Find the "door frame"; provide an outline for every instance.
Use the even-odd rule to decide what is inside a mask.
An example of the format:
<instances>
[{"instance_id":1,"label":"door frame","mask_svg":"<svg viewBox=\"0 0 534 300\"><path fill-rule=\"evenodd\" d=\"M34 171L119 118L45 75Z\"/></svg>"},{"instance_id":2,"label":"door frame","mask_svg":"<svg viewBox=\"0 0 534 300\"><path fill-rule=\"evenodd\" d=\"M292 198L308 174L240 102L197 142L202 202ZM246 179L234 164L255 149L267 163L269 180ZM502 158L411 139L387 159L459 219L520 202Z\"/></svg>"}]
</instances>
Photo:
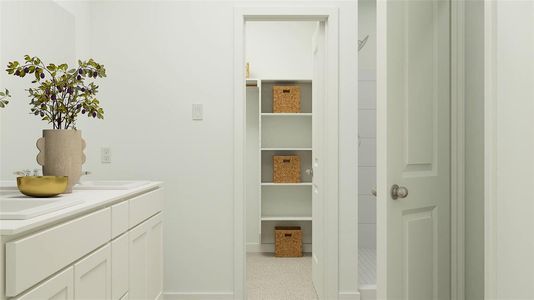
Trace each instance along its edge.
<instances>
[{"instance_id":1,"label":"door frame","mask_svg":"<svg viewBox=\"0 0 534 300\"><path fill-rule=\"evenodd\" d=\"M465 66L465 0L456 0L451 2L451 121L451 298L457 300L464 300L465 296Z\"/></svg>"},{"instance_id":2,"label":"door frame","mask_svg":"<svg viewBox=\"0 0 534 300\"><path fill-rule=\"evenodd\" d=\"M311 7L307 6L277 7L236 7L234 13L234 185L234 299L244 299L246 292L246 238L245 223L246 219L245 200L245 139L246 113L245 98L246 94L245 85L245 21L321 21L326 23L325 92L326 97L325 110L325 131L327 139L323 142L324 156L328 158L324 163L324 196L325 200L323 252L324 273L325 283L324 287L326 299L337 299L339 295L339 226L338 222L339 212L339 115L339 34L338 8L328 7Z\"/></svg>"},{"instance_id":3,"label":"door frame","mask_svg":"<svg viewBox=\"0 0 534 300\"><path fill-rule=\"evenodd\" d=\"M465 53L465 0L451 0L450 12L451 28L451 87L451 167L451 173L450 177L451 185L451 298L457 300L464 300L465 294L465 85L465 69L464 65ZM383 17L384 22L380 22L379 16L386 13L386 1L377 1L377 56L386 56L387 41L383 38L388 25ZM387 67L378 64L381 62L377 60L377 122L380 122L379 110L385 110L386 106L387 95L381 96L381 91L385 91L386 85L378 85L378 69ZM378 291L387 285L386 267L388 262L381 264L382 269L377 268L377 295L386 296ZM379 251L385 251L387 245L381 244L380 240L385 238L385 232L378 229L379 222L387 222L377 218L377 258ZM385 171L385 164L377 161L377 172ZM386 208L386 203L377 202L377 210ZM387 133L377 131L377 141L382 137L386 137ZM377 186L385 187L386 182L377 182ZM377 143L377 154L380 150ZM385 257L385 252L381 255Z\"/></svg>"}]
</instances>

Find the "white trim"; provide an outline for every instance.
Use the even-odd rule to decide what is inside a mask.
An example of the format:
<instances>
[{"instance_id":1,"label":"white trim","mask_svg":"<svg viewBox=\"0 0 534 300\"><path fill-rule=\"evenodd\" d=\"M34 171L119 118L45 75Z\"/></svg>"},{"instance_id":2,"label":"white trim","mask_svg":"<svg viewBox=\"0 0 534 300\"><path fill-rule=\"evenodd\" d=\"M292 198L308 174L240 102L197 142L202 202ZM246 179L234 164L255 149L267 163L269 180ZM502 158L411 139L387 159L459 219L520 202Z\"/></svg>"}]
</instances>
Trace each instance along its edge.
<instances>
[{"instance_id":1,"label":"white trim","mask_svg":"<svg viewBox=\"0 0 534 300\"><path fill-rule=\"evenodd\" d=\"M163 292L163 300L233 300L235 295L231 292Z\"/></svg>"},{"instance_id":2,"label":"white trim","mask_svg":"<svg viewBox=\"0 0 534 300\"><path fill-rule=\"evenodd\" d=\"M339 138L338 134L339 128L339 34L338 9L327 7L240 7L235 9L234 16L234 86L235 96L234 103L235 107L234 124L234 267L234 287L235 299L244 299L246 274L245 265L245 226L244 179L245 173L244 166L245 140L244 136L245 120L245 80L244 67L245 63L244 50L244 35L245 21L258 20L303 20L324 21L326 25L326 73L326 97L325 114L326 126L325 157L329 160L325 162L325 198L330 200L325 207L325 234L324 241L325 291L326 299L333 299L339 297L338 291L339 273L339 226L338 222L339 210Z\"/></svg>"},{"instance_id":3,"label":"white trim","mask_svg":"<svg viewBox=\"0 0 534 300\"><path fill-rule=\"evenodd\" d=\"M339 292L338 300L360 300L360 292Z\"/></svg>"},{"instance_id":4,"label":"white trim","mask_svg":"<svg viewBox=\"0 0 534 300\"><path fill-rule=\"evenodd\" d=\"M497 155L496 151L497 147L497 124L496 111L497 107L496 98L497 93L496 88L497 79L496 44L496 26L497 18L496 11L498 3L495 1L485 1L484 12L484 93L484 126L485 130L484 137L484 232L484 295L485 299L496 299L496 278L497 274L496 265L496 246L497 221L496 217L497 173L496 167Z\"/></svg>"},{"instance_id":5,"label":"white trim","mask_svg":"<svg viewBox=\"0 0 534 300\"><path fill-rule=\"evenodd\" d=\"M465 68L464 64L465 54L464 44L465 32L465 4L464 0L451 1L451 119L451 299L460 300L464 300L465 294L465 77Z\"/></svg>"},{"instance_id":6,"label":"white trim","mask_svg":"<svg viewBox=\"0 0 534 300\"><path fill-rule=\"evenodd\" d=\"M247 243L246 247L247 253L274 253L274 244L267 244L251 243ZM303 252L307 253L311 253L312 251L312 244L310 243L304 243L303 246Z\"/></svg>"},{"instance_id":7,"label":"white trim","mask_svg":"<svg viewBox=\"0 0 534 300\"><path fill-rule=\"evenodd\" d=\"M245 47L244 43L245 27L244 11L240 8L236 8L234 12L234 108L234 299L245 299L246 269L245 261L246 257L246 234L245 229L246 225L245 208L245 178L244 162L245 152L245 108L246 84L245 67Z\"/></svg>"},{"instance_id":8,"label":"white trim","mask_svg":"<svg viewBox=\"0 0 534 300\"><path fill-rule=\"evenodd\" d=\"M377 124L387 124L387 24L387 1L377 1L377 21L376 38L377 59L376 82L376 102ZM387 203L388 199L385 195L388 189L387 176L377 176L377 195L376 199L377 205L377 268L376 299L388 299L387 290L387 267L388 263L387 256ZM387 126L377 126L376 144L377 146L377 161L376 170L377 174L387 174L387 166L386 162L387 154Z\"/></svg>"}]
</instances>

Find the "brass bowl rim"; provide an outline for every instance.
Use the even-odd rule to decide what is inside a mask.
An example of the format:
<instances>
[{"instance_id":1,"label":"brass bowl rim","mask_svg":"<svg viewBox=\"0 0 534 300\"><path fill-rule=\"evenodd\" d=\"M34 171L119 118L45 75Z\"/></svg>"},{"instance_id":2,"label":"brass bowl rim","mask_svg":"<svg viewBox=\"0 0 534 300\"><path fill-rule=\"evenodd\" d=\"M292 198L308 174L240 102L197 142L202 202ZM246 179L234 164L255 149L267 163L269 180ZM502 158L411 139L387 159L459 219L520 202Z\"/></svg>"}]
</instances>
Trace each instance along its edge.
<instances>
[{"instance_id":1,"label":"brass bowl rim","mask_svg":"<svg viewBox=\"0 0 534 300\"><path fill-rule=\"evenodd\" d=\"M68 176L58 176L48 175L45 175L41 176L18 176L17 179L22 178L68 178Z\"/></svg>"}]
</instances>

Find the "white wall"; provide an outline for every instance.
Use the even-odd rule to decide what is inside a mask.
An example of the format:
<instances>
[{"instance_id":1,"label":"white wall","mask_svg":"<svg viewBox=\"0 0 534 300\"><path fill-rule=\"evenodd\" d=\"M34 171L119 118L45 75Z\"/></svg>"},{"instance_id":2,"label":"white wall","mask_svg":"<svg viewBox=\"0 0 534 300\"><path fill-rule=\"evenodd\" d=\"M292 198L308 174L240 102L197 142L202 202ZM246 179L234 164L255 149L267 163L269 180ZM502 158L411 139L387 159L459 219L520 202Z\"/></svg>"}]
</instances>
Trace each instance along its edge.
<instances>
[{"instance_id":1,"label":"white wall","mask_svg":"<svg viewBox=\"0 0 534 300\"><path fill-rule=\"evenodd\" d=\"M358 220L359 242L359 247L372 249L376 248L376 198L370 194L371 189L376 187L376 0L366 0L358 2L359 8L358 12L359 32L359 38L363 39L366 35L370 35L364 48L359 53L359 134L360 138L359 155L359 185L358 208L359 216Z\"/></svg>"},{"instance_id":2,"label":"white wall","mask_svg":"<svg viewBox=\"0 0 534 300\"><path fill-rule=\"evenodd\" d=\"M21 78L9 75L5 71L8 62L13 60L24 61L23 56L26 54L39 57L46 62L75 62L76 55L75 48L75 19L73 15L54 2L48 1L31 2L27 1L1 1L0 6L1 13L0 72L0 89L8 88L12 96L8 107L0 111L0 178L13 178L13 172L18 170L40 168L36 162L36 141L41 135L41 129L52 128L38 118L30 113L29 99L25 90L31 86L31 76Z\"/></svg>"},{"instance_id":3,"label":"white wall","mask_svg":"<svg viewBox=\"0 0 534 300\"><path fill-rule=\"evenodd\" d=\"M465 116L465 254L465 299L474 300L484 300L484 2L479 0L465 2Z\"/></svg>"},{"instance_id":4,"label":"white wall","mask_svg":"<svg viewBox=\"0 0 534 300\"><path fill-rule=\"evenodd\" d=\"M28 49L55 61L74 61L74 48L79 45L82 58L91 57L105 65L109 76L99 81L101 102L105 112L105 120L83 120L78 123L87 142L85 170L92 170L94 179L148 179L164 181L166 193L164 229L165 265L165 289L168 293L231 294L233 290L234 245L233 240L233 149L234 120L233 115L234 7L246 3L229 1L162 1L152 2L97 1L89 3L90 23L82 30L88 35L85 41L62 40L73 35L72 20L62 25L62 18L54 15L38 26L21 18L2 18L2 66L7 57L24 55ZM355 2L265 2L251 1L252 5L305 5L339 7L340 27L340 157L343 162L340 167L340 290L349 294L357 291L357 260L351 247L355 242L357 221L351 212L356 212L356 140L357 58L356 54L357 10ZM28 107L25 97L21 99L14 99L9 108L2 112L1 172L2 178L11 178L12 170L35 165L35 142L45 124L26 114ZM23 34L27 31L42 34L44 29L48 32L61 32L53 37L53 43L43 41L34 44ZM191 121L191 103L204 103L204 121ZM112 164L100 164L99 159L101 146L111 146ZM22 95L23 86L3 80L16 95ZM33 14L44 14L35 3L21 3ZM13 25L26 23L20 28Z\"/></svg>"},{"instance_id":5,"label":"white wall","mask_svg":"<svg viewBox=\"0 0 534 300\"><path fill-rule=\"evenodd\" d=\"M311 79L313 69L312 42L311 38L316 28L316 22L283 22L255 21L246 23L246 59L250 64L250 78L278 78Z\"/></svg>"},{"instance_id":6,"label":"white wall","mask_svg":"<svg viewBox=\"0 0 534 300\"><path fill-rule=\"evenodd\" d=\"M487 7L486 22L486 51L487 57L485 69L488 74L486 85L486 167L486 270L485 298L490 299L534 299L534 235L531 230L534 226L534 203L531 188L534 183L534 83L534 1L492 1L484 3Z\"/></svg>"}]
</instances>

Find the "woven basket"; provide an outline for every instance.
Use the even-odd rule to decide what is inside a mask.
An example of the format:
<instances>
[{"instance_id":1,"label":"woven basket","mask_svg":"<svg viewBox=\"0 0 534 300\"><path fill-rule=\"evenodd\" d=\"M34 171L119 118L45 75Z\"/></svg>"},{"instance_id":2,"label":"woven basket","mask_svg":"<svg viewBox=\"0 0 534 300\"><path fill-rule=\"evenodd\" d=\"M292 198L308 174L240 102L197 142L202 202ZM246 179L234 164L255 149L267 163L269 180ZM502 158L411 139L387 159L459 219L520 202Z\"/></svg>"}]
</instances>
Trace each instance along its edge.
<instances>
[{"instance_id":1,"label":"woven basket","mask_svg":"<svg viewBox=\"0 0 534 300\"><path fill-rule=\"evenodd\" d=\"M300 157L297 155L280 156L274 155L273 158L273 183L297 183L301 182L301 164Z\"/></svg>"},{"instance_id":2,"label":"woven basket","mask_svg":"<svg viewBox=\"0 0 534 300\"><path fill-rule=\"evenodd\" d=\"M275 226L275 257L302 257L302 229L298 226Z\"/></svg>"},{"instance_id":3,"label":"woven basket","mask_svg":"<svg viewBox=\"0 0 534 300\"><path fill-rule=\"evenodd\" d=\"M273 86L273 113L301 113L301 92L299 86Z\"/></svg>"}]
</instances>

